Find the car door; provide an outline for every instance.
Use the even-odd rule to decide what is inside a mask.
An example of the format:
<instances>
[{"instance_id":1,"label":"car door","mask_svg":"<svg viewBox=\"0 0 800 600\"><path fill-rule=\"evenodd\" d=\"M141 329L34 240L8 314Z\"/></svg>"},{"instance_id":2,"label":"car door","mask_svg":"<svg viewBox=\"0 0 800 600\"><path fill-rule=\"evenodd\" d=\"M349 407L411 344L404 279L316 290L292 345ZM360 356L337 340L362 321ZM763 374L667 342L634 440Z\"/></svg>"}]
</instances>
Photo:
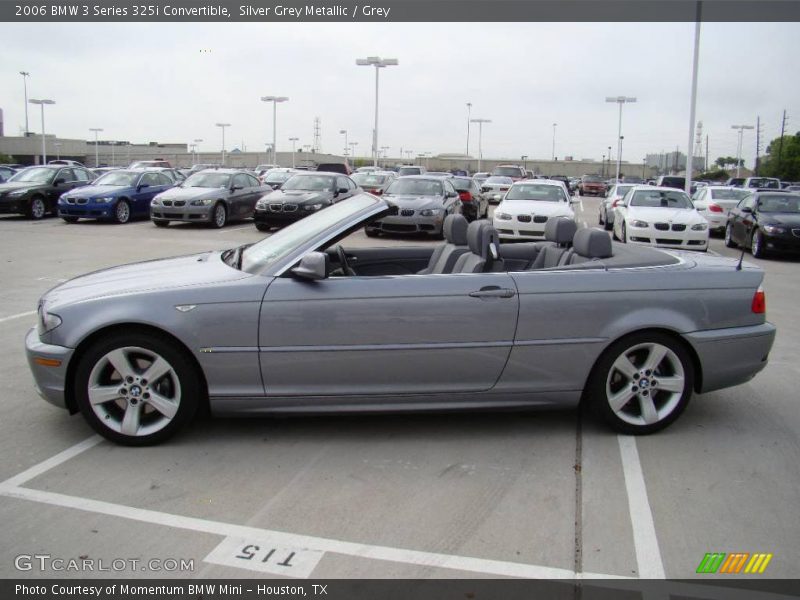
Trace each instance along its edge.
<instances>
[{"instance_id":1,"label":"car door","mask_svg":"<svg viewBox=\"0 0 800 600\"><path fill-rule=\"evenodd\" d=\"M349 178L342 176L336 176L334 202L338 202L351 196L355 188L355 185L351 186Z\"/></svg>"},{"instance_id":2,"label":"car door","mask_svg":"<svg viewBox=\"0 0 800 600\"><path fill-rule=\"evenodd\" d=\"M253 217L256 203L263 193L263 187L256 177L255 177L248 174L244 176L247 183L247 188L248 194L245 208L242 214L242 218L249 218Z\"/></svg>"},{"instance_id":3,"label":"car door","mask_svg":"<svg viewBox=\"0 0 800 600\"><path fill-rule=\"evenodd\" d=\"M450 392L478 392L492 388L502 372L509 355L517 323L518 301L514 281L506 272L444 275L402 275L370 277L333 277L311 282L288 277L277 278L266 291L260 315L259 341L262 375L267 396L322 396L334 400L338 396L363 396L358 402L375 402L362 395L442 394Z\"/></svg>"},{"instance_id":4,"label":"car door","mask_svg":"<svg viewBox=\"0 0 800 600\"><path fill-rule=\"evenodd\" d=\"M231 181L232 191L229 196L230 216L238 219L242 218L248 211L248 203L251 196L250 185L245 174L239 173L233 176Z\"/></svg>"},{"instance_id":5,"label":"car door","mask_svg":"<svg viewBox=\"0 0 800 600\"><path fill-rule=\"evenodd\" d=\"M739 204L737 208L733 223L733 238L735 242L745 245L749 243L750 239L750 233L752 229L754 221L754 217L753 212L755 204L755 196L751 193L746 196Z\"/></svg>"},{"instance_id":6,"label":"car door","mask_svg":"<svg viewBox=\"0 0 800 600\"><path fill-rule=\"evenodd\" d=\"M56 202L60 195L74 188L76 183L74 173L72 168L61 168L56 174L53 180L53 184L47 190L46 194L49 201Z\"/></svg>"}]
</instances>

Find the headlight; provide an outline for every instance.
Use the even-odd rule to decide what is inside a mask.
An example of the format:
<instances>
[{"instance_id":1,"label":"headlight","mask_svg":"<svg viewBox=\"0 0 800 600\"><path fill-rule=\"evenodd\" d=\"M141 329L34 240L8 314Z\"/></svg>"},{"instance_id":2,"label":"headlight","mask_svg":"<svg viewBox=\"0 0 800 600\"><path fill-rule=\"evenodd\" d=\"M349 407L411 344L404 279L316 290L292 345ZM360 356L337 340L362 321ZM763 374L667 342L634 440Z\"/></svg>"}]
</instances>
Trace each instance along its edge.
<instances>
[{"instance_id":1,"label":"headlight","mask_svg":"<svg viewBox=\"0 0 800 600\"><path fill-rule=\"evenodd\" d=\"M26 189L22 189L20 190L16 190L12 191L7 195L14 197L19 197L24 195L29 191Z\"/></svg>"},{"instance_id":2,"label":"headlight","mask_svg":"<svg viewBox=\"0 0 800 600\"><path fill-rule=\"evenodd\" d=\"M704 222L705 223L699 223L692 226L691 229L694 231L704 231L708 229L708 224Z\"/></svg>"},{"instance_id":3,"label":"headlight","mask_svg":"<svg viewBox=\"0 0 800 600\"><path fill-rule=\"evenodd\" d=\"M647 222L640 220L632 220L630 226L636 228L646 228L649 226Z\"/></svg>"},{"instance_id":4,"label":"headlight","mask_svg":"<svg viewBox=\"0 0 800 600\"><path fill-rule=\"evenodd\" d=\"M256 209L264 209L266 208L267 202L264 200L258 200L255 206Z\"/></svg>"},{"instance_id":5,"label":"headlight","mask_svg":"<svg viewBox=\"0 0 800 600\"><path fill-rule=\"evenodd\" d=\"M777 234L781 234L786 233L786 229L784 228L772 225L763 225L762 228L766 233L772 235Z\"/></svg>"},{"instance_id":6,"label":"headlight","mask_svg":"<svg viewBox=\"0 0 800 600\"><path fill-rule=\"evenodd\" d=\"M441 214L444 211L441 209L425 209L421 211L420 210L420 215L426 217L436 216Z\"/></svg>"},{"instance_id":7,"label":"headlight","mask_svg":"<svg viewBox=\"0 0 800 600\"><path fill-rule=\"evenodd\" d=\"M303 209L308 211L321 209L324 205L321 203L316 203L318 204L307 205L303 205Z\"/></svg>"},{"instance_id":8,"label":"headlight","mask_svg":"<svg viewBox=\"0 0 800 600\"><path fill-rule=\"evenodd\" d=\"M64 196L60 196L62 197L59 197L58 202L60 204L66 204L68 199L68 198Z\"/></svg>"},{"instance_id":9,"label":"headlight","mask_svg":"<svg viewBox=\"0 0 800 600\"><path fill-rule=\"evenodd\" d=\"M40 336L58 327L62 322L61 318L57 315L49 313L47 311L43 304L40 304L37 311L38 315L37 324L37 331Z\"/></svg>"},{"instance_id":10,"label":"headlight","mask_svg":"<svg viewBox=\"0 0 800 600\"><path fill-rule=\"evenodd\" d=\"M198 200L194 200L190 202L191 207L192 206L206 206L210 205L215 201L212 199L202 199Z\"/></svg>"},{"instance_id":11,"label":"headlight","mask_svg":"<svg viewBox=\"0 0 800 600\"><path fill-rule=\"evenodd\" d=\"M512 218L513 217L509 214L505 213L495 213L494 217L500 220L511 220Z\"/></svg>"},{"instance_id":12,"label":"headlight","mask_svg":"<svg viewBox=\"0 0 800 600\"><path fill-rule=\"evenodd\" d=\"M99 203L101 204L114 202L115 198L109 197L100 197L102 198L97 198L93 199L93 202Z\"/></svg>"}]
</instances>

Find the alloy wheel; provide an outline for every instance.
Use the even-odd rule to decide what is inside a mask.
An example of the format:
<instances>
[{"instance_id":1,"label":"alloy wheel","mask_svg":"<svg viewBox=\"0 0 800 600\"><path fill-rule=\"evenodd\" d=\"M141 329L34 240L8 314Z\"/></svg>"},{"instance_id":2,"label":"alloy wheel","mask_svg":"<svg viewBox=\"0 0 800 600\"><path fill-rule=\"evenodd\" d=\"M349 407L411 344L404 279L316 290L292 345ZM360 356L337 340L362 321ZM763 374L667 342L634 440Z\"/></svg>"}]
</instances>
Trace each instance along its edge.
<instances>
[{"instance_id":1,"label":"alloy wheel","mask_svg":"<svg viewBox=\"0 0 800 600\"><path fill-rule=\"evenodd\" d=\"M46 207L43 199L39 198L34 198L31 202L31 216L35 219L39 219L43 218L46 212Z\"/></svg>"}]
</instances>

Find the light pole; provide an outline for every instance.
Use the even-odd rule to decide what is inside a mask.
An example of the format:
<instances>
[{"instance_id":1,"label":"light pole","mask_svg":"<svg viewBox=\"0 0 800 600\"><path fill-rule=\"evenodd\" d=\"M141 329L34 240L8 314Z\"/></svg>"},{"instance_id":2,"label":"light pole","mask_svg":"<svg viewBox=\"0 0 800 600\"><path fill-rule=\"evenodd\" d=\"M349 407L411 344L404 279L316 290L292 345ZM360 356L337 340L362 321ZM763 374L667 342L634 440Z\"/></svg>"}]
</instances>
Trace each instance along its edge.
<instances>
[{"instance_id":1,"label":"light pole","mask_svg":"<svg viewBox=\"0 0 800 600\"><path fill-rule=\"evenodd\" d=\"M372 56L364 59L356 59L356 66L371 66L375 67L375 114L373 134L372 147L374 166L378 165L378 127L379 105L379 70L388 66L397 66L400 62L395 58L387 58L383 59L379 57Z\"/></svg>"},{"instance_id":2,"label":"light pole","mask_svg":"<svg viewBox=\"0 0 800 600\"><path fill-rule=\"evenodd\" d=\"M55 104L55 101L48 99L30 99L29 102L31 104L35 104L40 105L41 109L42 135L42 164L47 164L46 155L45 125L44 110L44 105L51 105Z\"/></svg>"},{"instance_id":3,"label":"light pole","mask_svg":"<svg viewBox=\"0 0 800 600\"><path fill-rule=\"evenodd\" d=\"M467 101L466 105L468 114L467 119L467 139L465 155L468 159L469 155L470 127L471 111L472 103Z\"/></svg>"},{"instance_id":4,"label":"light pole","mask_svg":"<svg viewBox=\"0 0 800 600\"><path fill-rule=\"evenodd\" d=\"M205 141L201 138L197 138L193 140L195 144L195 155L194 159L195 161L195 165L198 161L198 157L197 148L201 142Z\"/></svg>"},{"instance_id":5,"label":"light pole","mask_svg":"<svg viewBox=\"0 0 800 600\"><path fill-rule=\"evenodd\" d=\"M25 136L27 137L29 133L28 110L27 84L27 79L30 75L30 72L20 71L19 74L23 76L24 91L25 105Z\"/></svg>"},{"instance_id":6,"label":"light pole","mask_svg":"<svg viewBox=\"0 0 800 600\"><path fill-rule=\"evenodd\" d=\"M732 125L731 128L738 130L737 158L736 167L736 177L738 178L740 174L740 169L741 157L743 141L743 130L751 130L755 128L753 126L745 125Z\"/></svg>"},{"instance_id":7,"label":"light pole","mask_svg":"<svg viewBox=\"0 0 800 600\"><path fill-rule=\"evenodd\" d=\"M112 166L116 166L115 159L115 151L116 141L109 141L110 146L111 144L112 158Z\"/></svg>"},{"instance_id":8,"label":"light pole","mask_svg":"<svg viewBox=\"0 0 800 600\"><path fill-rule=\"evenodd\" d=\"M604 154L602 155L601 166L601 177L605 177L605 165L606 155Z\"/></svg>"},{"instance_id":9,"label":"light pole","mask_svg":"<svg viewBox=\"0 0 800 600\"><path fill-rule=\"evenodd\" d=\"M222 132L222 154L221 163L224 168L225 164L225 129L231 125L228 123L216 123L216 126L221 128Z\"/></svg>"},{"instance_id":10,"label":"light pole","mask_svg":"<svg viewBox=\"0 0 800 600\"><path fill-rule=\"evenodd\" d=\"M344 141L345 139L344 148L344 153L346 157L348 153L348 145L347 130L343 129L339 131L339 133L344 135Z\"/></svg>"},{"instance_id":11,"label":"light pole","mask_svg":"<svg viewBox=\"0 0 800 600\"><path fill-rule=\"evenodd\" d=\"M413 150L406 150L405 152L407 156L408 160L410 160L412 155L413 155Z\"/></svg>"},{"instance_id":12,"label":"light pole","mask_svg":"<svg viewBox=\"0 0 800 600\"><path fill-rule=\"evenodd\" d=\"M295 145L298 140L299 142L299 138L295 137L290 137L289 139L292 143L292 168L296 167L295 166L295 157L296 147Z\"/></svg>"},{"instance_id":13,"label":"light pole","mask_svg":"<svg viewBox=\"0 0 800 600\"><path fill-rule=\"evenodd\" d=\"M99 166L98 143L98 133L103 131L103 128L89 128L90 131L94 132L95 140L95 167Z\"/></svg>"},{"instance_id":14,"label":"light pole","mask_svg":"<svg viewBox=\"0 0 800 600\"><path fill-rule=\"evenodd\" d=\"M621 156L622 140L623 139L621 131L622 117L622 108L625 103L636 103L636 97L616 96L618 97L606 97L606 102L619 104L618 136L618 149L616 165L616 169L615 182L619 180Z\"/></svg>"},{"instance_id":15,"label":"light pole","mask_svg":"<svg viewBox=\"0 0 800 600\"><path fill-rule=\"evenodd\" d=\"M555 159L555 149L556 131L557 123L553 123L552 125L553 129L552 144L552 160L554 163Z\"/></svg>"},{"instance_id":16,"label":"light pole","mask_svg":"<svg viewBox=\"0 0 800 600\"><path fill-rule=\"evenodd\" d=\"M482 127L483 123L491 123L491 119L477 118L475 119L471 119L471 122L479 123L479 149L478 168L479 173L482 167Z\"/></svg>"},{"instance_id":17,"label":"light pole","mask_svg":"<svg viewBox=\"0 0 800 600\"><path fill-rule=\"evenodd\" d=\"M54 142L54 147L56 148L57 160L60 160L60 148L62 145L62 143L58 142Z\"/></svg>"},{"instance_id":18,"label":"light pole","mask_svg":"<svg viewBox=\"0 0 800 600\"><path fill-rule=\"evenodd\" d=\"M273 140L272 144L273 160L273 164L277 164L276 151L276 143L277 139L276 130L276 124L277 104L279 103L288 101L289 97L277 96L264 96L260 99L265 102L273 102Z\"/></svg>"},{"instance_id":19,"label":"light pole","mask_svg":"<svg viewBox=\"0 0 800 600\"><path fill-rule=\"evenodd\" d=\"M388 150L391 148L387 146L383 146L380 148L382 152L382 157L384 160L385 161L388 155Z\"/></svg>"},{"instance_id":20,"label":"light pole","mask_svg":"<svg viewBox=\"0 0 800 600\"><path fill-rule=\"evenodd\" d=\"M350 156L351 155L353 159L354 161L356 156L355 152L355 148L358 144L358 142L351 142L348 144L351 148Z\"/></svg>"}]
</instances>

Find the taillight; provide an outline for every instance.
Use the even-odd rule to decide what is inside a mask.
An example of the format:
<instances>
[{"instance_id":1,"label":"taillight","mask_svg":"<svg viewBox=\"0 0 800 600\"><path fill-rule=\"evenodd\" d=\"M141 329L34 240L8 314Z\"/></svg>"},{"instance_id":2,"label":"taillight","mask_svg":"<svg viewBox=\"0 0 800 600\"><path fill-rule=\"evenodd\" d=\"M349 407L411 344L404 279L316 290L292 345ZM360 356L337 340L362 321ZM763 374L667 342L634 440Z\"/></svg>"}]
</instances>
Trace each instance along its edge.
<instances>
[{"instance_id":1,"label":"taillight","mask_svg":"<svg viewBox=\"0 0 800 600\"><path fill-rule=\"evenodd\" d=\"M472 197L470 192L466 191L459 191L459 197L462 202L471 202L473 198Z\"/></svg>"},{"instance_id":2,"label":"taillight","mask_svg":"<svg viewBox=\"0 0 800 600\"><path fill-rule=\"evenodd\" d=\"M723 212L723 210L719 205L712 203L708 204L708 209L710 212L721 213Z\"/></svg>"},{"instance_id":3,"label":"taillight","mask_svg":"<svg viewBox=\"0 0 800 600\"><path fill-rule=\"evenodd\" d=\"M383 192L384 191L380 188L378 188L370 190L371 193L377 195L381 195Z\"/></svg>"},{"instance_id":4,"label":"taillight","mask_svg":"<svg viewBox=\"0 0 800 600\"><path fill-rule=\"evenodd\" d=\"M617 207L621 200L622 200L621 198L617 198L617 199L613 201L612 205L612 209L613 208Z\"/></svg>"},{"instance_id":5,"label":"taillight","mask_svg":"<svg viewBox=\"0 0 800 600\"><path fill-rule=\"evenodd\" d=\"M758 314L764 314L766 311L766 302L765 293L762 287L760 285L753 297L751 308L753 313Z\"/></svg>"}]
</instances>

